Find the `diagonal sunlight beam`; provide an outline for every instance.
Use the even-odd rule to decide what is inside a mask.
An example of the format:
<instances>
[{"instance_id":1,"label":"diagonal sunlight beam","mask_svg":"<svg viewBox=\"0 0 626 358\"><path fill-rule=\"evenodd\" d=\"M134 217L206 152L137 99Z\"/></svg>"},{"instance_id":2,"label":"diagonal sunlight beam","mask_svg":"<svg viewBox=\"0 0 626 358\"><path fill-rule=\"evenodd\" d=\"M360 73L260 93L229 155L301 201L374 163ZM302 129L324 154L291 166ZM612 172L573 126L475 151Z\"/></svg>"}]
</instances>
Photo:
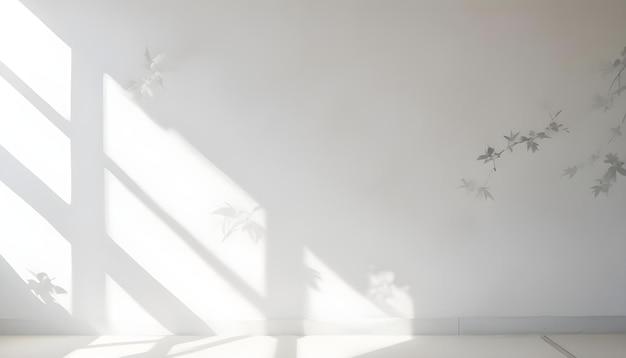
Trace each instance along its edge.
<instances>
[{"instance_id":1,"label":"diagonal sunlight beam","mask_svg":"<svg viewBox=\"0 0 626 358\"><path fill-rule=\"evenodd\" d=\"M0 106L0 145L10 153L40 179L68 204L71 200L71 143L69 137L55 126L10 84L2 77L0 77L0 98L2 98L2 106Z\"/></svg>"},{"instance_id":2,"label":"diagonal sunlight beam","mask_svg":"<svg viewBox=\"0 0 626 358\"><path fill-rule=\"evenodd\" d=\"M25 98L51 122L55 126L63 133L67 136L69 136L69 123L51 106L41 97L27 84L0 60L0 77L2 77L17 91Z\"/></svg>"},{"instance_id":3,"label":"diagonal sunlight beam","mask_svg":"<svg viewBox=\"0 0 626 358\"><path fill-rule=\"evenodd\" d=\"M181 302L174 297L139 266L120 248L111 242L106 251L98 254L106 256L106 262L110 263L106 269L131 295L135 300L150 307L157 303L168 308L169 312L159 312L158 307L149 310L162 325L171 330L180 329L178 321L185 322L193 329L188 332L206 332L206 334L213 334L206 324L196 316ZM0 147L0 166L6 169L0 172L0 180L44 219L66 240L72 244L73 236L69 233L73 232L68 213L69 206L54 194L43 182L33 175L7 151ZM135 282L141 282L149 288L152 295L148 298L142 298L142 292L133 286ZM8 234L5 234L0 242L10 243ZM41 246L34 246L34 252L41 251ZM1 194L2 202L7 202L6 196ZM25 272L23 278L28 279L29 272ZM69 261L66 265L70 265Z\"/></svg>"},{"instance_id":4,"label":"diagonal sunlight beam","mask_svg":"<svg viewBox=\"0 0 626 358\"><path fill-rule=\"evenodd\" d=\"M238 320L259 320L264 318L266 303L263 296L265 288L265 242L254 243L243 234L231 236L227 242L221 242L224 237L220 227L223 217L211 213L230 202L247 210L259 205L176 131L164 129L154 122L134 101L132 96L123 89L109 76L104 74L104 87L105 218L107 235L139 265L196 314L211 325Z\"/></svg>"},{"instance_id":5,"label":"diagonal sunlight beam","mask_svg":"<svg viewBox=\"0 0 626 358\"><path fill-rule=\"evenodd\" d=\"M105 292L106 312L108 328L117 335L135 335L139 334L162 335L172 335L173 333L160 324L146 309L143 305L139 304L136 300L109 275L105 275ZM146 296L146 291L141 293Z\"/></svg>"},{"instance_id":6,"label":"diagonal sunlight beam","mask_svg":"<svg viewBox=\"0 0 626 358\"><path fill-rule=\"evenodd\" d=\"M150 313L162 324L168 329L182 333L201 332L205 334L213 334L212 330L166 289L157 282L138 265L122 250L111 241L104 252L98 253L106 258L108 265L105 269L137 301L147 308ZM35 177L23 166L8 153L0 147L0 164L9 170L0 172L0 180L39 214L41 219L46 219L60 233L60 237L70 242L72 229L68 220L68 206L52 193L49 188ZM6 238L0 242L11 245L1 251L6 254L10 251L15 251L16 247L9 234L5 232L2 236ZM48 254L55 251L49 250L42 251L43 245L31 245L28 252ZM24 271L24 253L22 252L20 261L14 258L12 262ZM11 203L5 195L0 195L3 203ZM22 272L24 279L28 279L30 274L26 272ZM143 285L143 291L135 285L140 281ZM63 267L71 267L70 262L65 262ZM181 322L185 323L184 329L180 327ZM8 171L14 175L8 176ZM32 269L37 269L34 264ZM163 307L168 308L164 312ZM150 293L147 297L146 292Z\"/></svg>"},{"instance_id":7,"label":"diagonal sunlight beam","mask_svg":"<svg viewBox=\"0 0 626 358\"><path fill-rule=\"evenodd\" d=\"M158 206L196 238L199 243L216 256L235 273L246 281L247 285L260 294L265 295L265 239L255 243L245 232L237 232L222 243L225 235L222 229L223 216L211 214L228 203L243 211L252 209L260 205L223 172L207 159L205 155L192 145L177 131L161 127L141 109L128 93L110 76L105 75L104 126L104 153L135 182ZM264 225L262 211L257 211L260 226Z\"/></svg>"},{"instance_id":8,"label":"diagonal sunlight beam","mask_svg":"<svg viewBox=\"0 0 626 358\"><path fill-rule=\"evenodd\" d=\"M222 276L241 294L261 311L265 311L265 303L263 297L249 287L247 283L218 259L188 231L162 209L118 166L107 157L105 160L105 167L156 215L192 249L197 255L201 257L206 264L211 267Z\"/></svg>"},{"instance_id":9,"label":"diagonal sunlight beam","mask_svg":"<svg viewBox=\"0 0 626 358\"><path fill-rule=\"evenodd\" d=\"M187 334L197 334L214 335L213 330L165 287L152 276L108 236L104 248L104 254L108 257L106 271L135 301L163 326L174 334L182 335Z\"/></svg>"},{"instance_id":10,"label":"diagonal sunlight beam","mask_svg":"<svg viewBox=\"0 0 626 358\"><path fill-rule=\"evenodd\" d=\"M42 180L37 177L26 167L10 153L0 146L0 165L3 169L0 173L0 180L27 203L68 240L69 236L64 235L70 232L71 228L71 224L69 221L69 206L48 187Z\"/></svg>"},{"instance_id":11,"label":"diagonal sunlight beam","mask_svg":"<svg viewBox=\"0 0 626 358\"><path fill-rule=\"evenodd\" d=\"M19 0L1 0L0 5L0 60L9 68L65 119L70 120L71 86L71 49L40 20L32 13L31 13Z\"/></svg>"},{"instance_id":12,"label":"diagonal sunlight beam","mask_svg":"<svg viewBox=\"0 0 626 358\"><path fill-rule=\"evenodd\" d=\"M190 249L188 245L157 216L116 178L107 171L106 181L107 213L107 233L122 249L157 280L190 308L195 313L212 324L221 321L233 319L262 319L262 312L236 291L220 273L210 268L194 250Z\"/></svg>"},{"instance_id":13,"label":"diagonal sunlight beam","mask_svg":"<svg viewBox=\"0 0 626 358\"><path fill-rule=\"evenodd\" d=\"M0 216L3 220L0 230L0 253L24 281L41 302L47 306L50 312L61 306L66 312L71 312L72 291L71 262L71 246L58 231L27 203L4 183L0 182ZM58 287L67 293L58 294L54 287ZM43 274L45 278L41 278L40 274Z\"/></svg>"},{"instance_id":14,"label":"diagonal sunlight beam","mask_svg":"<svg viewBox=\"0 0 626 358\"><path fill-rule=\"evenodd\" d=\"M384 318L388 316L383 310L349 285L329 266L325 263L309 249L305 247L304 254L304 263L311 271L309 275L315 274L309 279L310 284L308 288L307 311L307 315L315 319L334 319L345 320L361 318Z\"/></svg>"}]
</instances>

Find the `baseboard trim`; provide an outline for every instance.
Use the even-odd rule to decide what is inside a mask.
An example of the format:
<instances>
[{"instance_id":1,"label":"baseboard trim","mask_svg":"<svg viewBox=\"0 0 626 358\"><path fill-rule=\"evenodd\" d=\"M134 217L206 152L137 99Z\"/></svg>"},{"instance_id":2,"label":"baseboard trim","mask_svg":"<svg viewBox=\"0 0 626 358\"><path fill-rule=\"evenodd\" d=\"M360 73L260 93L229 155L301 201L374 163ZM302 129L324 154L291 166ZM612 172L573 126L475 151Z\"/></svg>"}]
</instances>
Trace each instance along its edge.
<instances>
[{"instance_id":1,"label":"baseboard trim","mask_svg":"<svg viewBox=\"0 0 626 358\"><path fill-rule=\"evenodd\" d=\"M594 334L626 334L626 316L588 316L586 317L509 317L487 318L464 318L460 319L460 325L459 334L473 335L488 334Z\"/></svg>"},{"instance_id":2,"label":"baseboard trim","mask_svg":"<svg viewBox=\"0 0 626 358\"><path fill-rule=\"evenodd\" d=\"M458 334L458 319L452 318L412 319L390 318L377 319L344 320L340 321L303 319L299 320L288 319L282 320L251 321L241 322L218 323L208 324L219 334L248 334L255 335L259 334L278 335L454 335Z\"/></svg>"},{"instance_id":3,"label":"baseboard trim","mask_svg":"<svg viewBox=\"0 0 626 358\"><path fill-rule=\"evenodd\" d=\"M626 316L589 316L587 317L494 317L480 318L476 317L456 318L419 318L413 319L391 318L336 321L304 319L277 319L250 321L208 322L212 330L219 335L491 335L514 334L626 334ZM66 335L119 334L119 332L98 332L75 325L60 322L12 319L0 319L0 335L22 334L47 335L62 334ZM171 332L175 335L205 335L205 333L187 332ZM140 335L163 334L142 331L135 333Z\"/></svg>"},{"instance_id":4,"label":"baseboard trim","mask_svg":"<svg viewBox=\"0 0 626 358\"><path fill-rule=\"evenodd\" d=\"M0 335L93 335L97 333L92 329L83 325L83 326L71 321L65 320L61 321L49 320L19 319L0 319Z\"/></svg>"}]
</instances>

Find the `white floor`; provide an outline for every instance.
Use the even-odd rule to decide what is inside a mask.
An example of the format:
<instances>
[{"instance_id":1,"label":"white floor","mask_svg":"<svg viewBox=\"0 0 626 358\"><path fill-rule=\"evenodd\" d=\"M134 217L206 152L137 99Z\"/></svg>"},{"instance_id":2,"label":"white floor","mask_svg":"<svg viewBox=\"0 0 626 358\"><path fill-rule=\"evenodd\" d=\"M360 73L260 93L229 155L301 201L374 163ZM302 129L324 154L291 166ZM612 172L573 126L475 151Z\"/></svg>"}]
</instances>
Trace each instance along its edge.
<instances>
[{"instance_id":1,"label":"white floor","mask_svg":"<svg viewBox=\"0 0 626 358\"><path fill-rule=\"evenodd\" d=\"M392 358L561 358L626 358L626 335L550 335L546 341L540 335L520 335L516 336L306 336L302 337L292 336L207 337L182 336L148 337L126 336L0 336L0 358L107 358L120 357L131 358L165 357L196 358L200 357L223 358Z\"/></svg>"}]
</instances>

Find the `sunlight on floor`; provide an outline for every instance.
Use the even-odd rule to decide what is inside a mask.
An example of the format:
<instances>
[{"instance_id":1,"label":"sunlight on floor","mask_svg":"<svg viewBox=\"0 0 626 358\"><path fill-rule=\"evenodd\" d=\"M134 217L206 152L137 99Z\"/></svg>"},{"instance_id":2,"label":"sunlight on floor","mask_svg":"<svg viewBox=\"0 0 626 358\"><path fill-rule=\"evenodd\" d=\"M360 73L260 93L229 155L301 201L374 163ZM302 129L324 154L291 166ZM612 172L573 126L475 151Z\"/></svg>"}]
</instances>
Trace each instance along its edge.
<instances>
[{"instance_id":1,"label":"sunlight on floor","mask_svg":"<svg viewBox=\"0 0 626 358\"><path fill-rule=\"evenodd\" d=\"M350 358L412 340L413 336L307 336L298 339L298 358L315 358L319 357L330 358Z\"/></svg>"},{"instance_id":2,"label":"sunlight on floor","mask_svg":"<svg viewBox=\"0 0 626 358\"><path fill-rule=\"evenodd\" d=\"M7 66L65 119L70 120L71 86L71 49L58 37L39 19L17 0L1 0L0 5L0 61Z\"/></svg>"},{"instance_id":3,"label":"sunlight on floor","mask_svg":"<svg viewBox=\"0 0 626 358\"><path fill-rule=\"evenodd\" d=\"M25 98L0 76L0 97L2 101L0 108L0 146L5 149L68 204L71 199L71 146L70 139L55 126Z\"/></svg>"},{"instance_id":4,"label":"sunlight on floor","mask_svg":"<svg viewBox=\"0 0 626 358\"><path fill-rule=\"evenodd\" d=\"M117 335L113 336L104 335L98 337L89 344L91 346L97 346L110 345L123 344L146 343L152 342L155 343L165 336L152 335L148 336L121 336Z\"/></svg>"},{"instance_id":5,"label":"sunlight on floor","mask_svg":"<svg viewBox=\"0 0 626 358\"><path fill-rule=\"evenodd\" d=\"M117 344L102 346L96 346L77 349L64 357L65 358L100 358L123 357L144 353L149 351L157 343L149 342L151 343L139 342L141 343L123 344Z\"/></svg>"},{"instance_id":6,"label":"sunlight on floor","mask_svg":"<svg viewBox=\"0 0 626 358\"><path fill-rule=\"evenodd\" d=\"M255 336L251 337L245 337L230 339L216 338L211 338L194 342L191 344L180 344L173 347L169 352L168 357L198 358L203 357L228 358L242 358L246 357L269 358L273 358L276 348L277 341L276 338L267 336Z\"/></svg>"},{"instance_id":7,"label":"sunlight on floor","mask_svg":"<svg viewBox=\"0 0 626 358\"><path fill-rule=\"evenodd\" d=\"M175 356L207 349L213 346L224 344L235 341L245 339L245 337L231 337L216 336L212 337L196 337L198 338L187 342L180 343L173 345L168 354L172 356Z\"/></svg>"},{"instance_id":8,"label":"sunlight on floor","mask_svg":"<svg viewBox=\"0 0 626 358\"><path fill-rule=\"evenodd\" d=\"M71 258L71 245L44 218L3 183L0 180L0 215L3 219L0 228L0 253L25 282L33 281L30 287L41 293L37 296L42 302L52 299L67 311L71 313L71 289L72 285ZM52 287L41 281L35 276L39 273L44 273L52 280L51 284L60 287L69 293L61 294L55 294ZM30 313L25 311L24 317L29 317Z\"/></svg>"},{"instance_id":9,"label":"sunlight on floor","mask_svg":"<svg viewBox=\"0 0 626 358\"><path fill-rule=\"evenodd\" d=\"M539 335L487 336L396 336L366 335L348 336L344 335L304 336L119 336L0 336L0 355L4 357L39 358L90 358L94 357L147 358L300 358L403 358L411 357L438 358L527 358L531 357L550 358L564 358L563 354L542 340ZM622 358L626 356L626 335L551 335L550 338L562 344L564 349L579 358Z\"/></svg>"}]
</instances>

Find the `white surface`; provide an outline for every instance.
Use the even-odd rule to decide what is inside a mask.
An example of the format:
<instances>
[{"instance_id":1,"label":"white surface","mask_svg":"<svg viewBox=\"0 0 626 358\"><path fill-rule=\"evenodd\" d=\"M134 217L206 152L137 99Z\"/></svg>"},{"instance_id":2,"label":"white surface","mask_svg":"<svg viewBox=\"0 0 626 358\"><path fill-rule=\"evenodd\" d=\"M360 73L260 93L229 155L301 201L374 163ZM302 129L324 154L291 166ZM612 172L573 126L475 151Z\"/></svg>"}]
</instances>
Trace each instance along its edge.
<instances>
[{"instance_id":1,"label":"white surface","mask_svg":"<svg viewBox=\"0 0 626 358\"><path fill-rule=\"evenodd\" d=\"M595 93L605 92L607 79L594 72L597 65L617 57L625 45L626 2L613 0L583 1L406 1L402 0L218 1L0 0L2 13L0 60L32 90L13 91L14 81L0 81L17 99L8 106L0 102L0 178L7 190L0 191L0 211L13 213L12 223L49 222L54 228L29 239L46 242L67 241L62 250L45 250L46 259L31 263L33 253L7 251L7 277L19 276L34 265L67 285L74 317L101 333L121 325L148 335L142 328L154 321L175 334L204 334L215 320L342 319L460 317L626 316L626 235L626 177L619 177L609 196L593 199L589 188L601 173L590 171L570 180L560 177L563 170L608 143L607 130L625 109L589 112L587 105ZM547 110L557 111L572 132L546 141L534 155L523 148L501 160L490 182L496 201L480 201L456 188L464 177L484 178L489 168L475 159L489 145L503 144L503 133L544 128L548 123ZM225 200L248 211L255 202L263 207L266 235L257 246L242 232L222 243L221 222L211 215ZM147 45L154 54L164 53L164 88L155 88L154 98L117 97L112 88L124 89L145 75L143 52ZM33 106L16 106L20 103L47 100L60 114L71 105L71 119L56 129L38 114L32 125L21 126ZM0 305L0 318L24 319L41 307L24 299L12 313ZM136 305L107 299L106 277L111 277ZM14 280L9 295L30 295L26 285ZM71 98L66 98L67 59L71 52ZM17 226L5 235L11 242L29 232ZM56 198L56 185L71 196L71 203ZM610 145L625 156L623 136ZM42 135L51 143L27 141ZM135 311L108 318L107 312ZM38 254L48 245L31 245ZM25 214L6 198L20 202ZM49 89L59 81L58 93Z\"/></svg>"},{"instance_id":2,"label":"white surface","mask_svg":"<svg viewBox=\"0 0 626 358\"><path fill-rule=\"evenodd\" d=\"M424 336L266 336L232 337L218 336L210 337L186 336L0 336L0 356L15 358L52 358L115 357L172 358L176 357L249 358L404 358L408 357L425 358L563 358L561 354L536 335L519 336L466 336L462 337ZM578 358L617 358L626 356L626 335L578 335L574 336L550 336Z\"/></svg>"},{"instance_id":3,"label":"white surface","mask_svg":"<svg viewBox=\"0 0 626 358\"><path fill-rule=\"evenodd\" d=\"M550 338L559 345L565 348L577 358L595 358L599 357L606 358L622 358L626 356L626 335L591 335L587 336L571 335L551 335Z\"/></svg>"}]
</instances>

